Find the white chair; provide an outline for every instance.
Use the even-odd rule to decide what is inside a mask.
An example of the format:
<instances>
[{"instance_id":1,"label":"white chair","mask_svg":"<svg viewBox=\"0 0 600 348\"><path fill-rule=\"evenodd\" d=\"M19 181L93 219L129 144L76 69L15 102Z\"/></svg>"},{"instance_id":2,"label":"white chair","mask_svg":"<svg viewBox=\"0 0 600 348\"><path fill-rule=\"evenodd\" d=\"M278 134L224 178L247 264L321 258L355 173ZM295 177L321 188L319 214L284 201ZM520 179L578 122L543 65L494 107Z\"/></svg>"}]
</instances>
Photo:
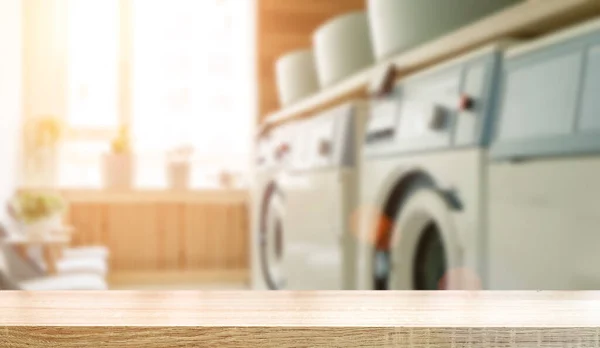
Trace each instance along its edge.
<instances>
[{"instance_id":1,"label":"white chair","mask_svg":"<svg viewBox=\"0 0 600 348\"><path fill-rule=\"evenodd\" d=\"M31 264L24 260L8 245L4 244L0 247L0 289L5 290L21 290L34 291L57 290L107 290L108 286L103 277L93 274L73 274L50 276L42 276L36 275L35 264Z\"/></svg>"},{"instance_id":2,"label":"white chair","mask_svg":"<svg viewBox=\"0 0 600 348\"><path fill-rule=\"evenodd\" d=\"M83 274L87 274L96 275L104 278L108 272L108 268L106 258L102 255L96 256L93 254L85 254L79 251L79 255L71 255L64 253L62 258L56 261L55 267L58 275ZM28 260L23 260L20 264L17 259L24 259L10 245L4 245L3 248L8 257L9 266L17 265L14 270L18 274L24 273L28 276L42 276L47 275L48 267L43 256L43 250L41 246L30 247L28 251ZM0 226L0 238L7 238L20 235L14 226L5 226Z\"/></svg>"},{"instance_id":3,"label":"white chair","mask_svg":"<svg viewBox=\"0 0 600 348\"><path fill-rule=\"evenodd\" d=\"M108 259L109 255L109 250L106 246L84 246L68 247L63 250L63 256L67 258L82 258L91 257L104 259ZM70 238L71 228L64 228L65 231L57 231L56 233L58 236L68 234Z\"/></svg>"},{"instance_id":4,"label":"white chair","mask_svg":"<svg viewBox=\"0 0 600 348\"><path fill-rule=\"evenodd\" d=\"M108 286L104 279L95 275L75 274L73 275L68 275L50 276L23 281L18 283L18 287L22 290L34 291L55 290L108 290Z\"/></svg>"},{"instance_id":5,"label":"white chair","mask_svg":"<svg viewBox=\"0 0 600 348\"><path fill-rule=\"evenodd\" d=\"M86 273L90 273L105 277L108 271L108 266L105 258L87 254L79 256L77 255L73 256L73 255L68 256L63 254L63 257L56 262L55 266L58 274ZM42 256L36 259L43 269L47 271L47 266Z\"/></svg>"}]
</instances>

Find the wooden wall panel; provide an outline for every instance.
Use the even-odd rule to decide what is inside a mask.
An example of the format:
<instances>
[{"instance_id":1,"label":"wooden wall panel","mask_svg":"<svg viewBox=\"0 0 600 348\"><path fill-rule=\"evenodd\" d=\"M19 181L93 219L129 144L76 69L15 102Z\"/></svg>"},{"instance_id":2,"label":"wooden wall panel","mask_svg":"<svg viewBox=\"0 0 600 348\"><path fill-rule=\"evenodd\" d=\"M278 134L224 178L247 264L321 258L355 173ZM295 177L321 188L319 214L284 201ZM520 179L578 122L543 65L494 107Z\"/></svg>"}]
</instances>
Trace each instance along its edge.
<instances>
[{"instance_id":1,"label":"wooden wall panel","mask_svg":"<svg viewBox=\"0 0 600 348\"><path fill-rule=\"evenodd\" d=\"M158 261L157 268L163 270L179 269L179 259L180 255L185 256L185 250L179 248L182 234L182 229L186 228L184 224L180 224L180 213L182 209L182 205L178 203L171 204L167 203L158 203L156 212L157 218L156 226L158 242L157 247Z\"/></svg>"},{"instance_id":2,"label":"wooden wall panel","mask_svg":"<svg viewBox=\"0 0 600 348\"><path fill-rule=\"evenodd\" d=\"M323 23L337 15L352 11L365 9L365 0L257 0L257 67L259 106L259 121L269 113L277 110L279 106L274 71L274 64L279 56L291 50L307 48L311 48L311 42L313 31Z\"/></svg>"},{"instance_id":3,"label":"wooden wall panel","mask_svg":"<svg viewBox=\"0 0 600 348\"><path fill-rule=\"evenodd\" d=\"M208 250L207 246L206 219L204 206L200 204L186 204L186 223L188 227L185 235L186 241L184 250L186 251L187 259L187 267L192 268L202 268L206 267L203 260Z\"/></svg>"},{"instance_id":4,"label":"wooden wall panel","mask_svg":"<svg viewBox=\"0 0 600 348\"><path fill-rule=\"evenodd\" d=\"M184 271L196 271L243 270L248 268L249 229L247 221L247 194L241 191L237 192L224 191L220 193L187 193L171 195L167 194L155 196L151 199L132 193L128 195L112 195L108 192L103 199L101 194L80 192L64 192L71 205L66 221L75 227L73 239L74 245L106 245L111 251L110 266L111 272Z\"/></svg>"},{"instance_id":5,"label":"wooden wall panel","mask_svg":"<svg viewBox=\"0 0 600 348\"><path fill-rule=\"evenodd\" d=\"M240 218L240 240L241 244L240 247L242 255L239 265L241 269L248 269L250 266L250 250L249 245L254 242L250 237L252 233L245 233L245 231L250 231L250 217L247 211L247 206L242 203L239 204Z\"/></svg>"}]
</instances>

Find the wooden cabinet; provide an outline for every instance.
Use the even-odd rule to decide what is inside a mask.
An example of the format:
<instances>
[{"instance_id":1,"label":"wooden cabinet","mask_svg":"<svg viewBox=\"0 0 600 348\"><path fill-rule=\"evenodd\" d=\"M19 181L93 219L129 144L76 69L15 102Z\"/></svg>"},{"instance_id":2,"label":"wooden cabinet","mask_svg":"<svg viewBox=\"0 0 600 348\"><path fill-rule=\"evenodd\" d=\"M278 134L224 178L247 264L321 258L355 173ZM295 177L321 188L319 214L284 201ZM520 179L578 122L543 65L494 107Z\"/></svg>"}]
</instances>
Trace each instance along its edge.
<instances>
[{"instance_id":1,"label":"wooden cabinet","mask_svg":"<svg viewBox=\"0 0 600 348\"><path fill-rule=\"evenodd\" d=\"M71 202L67 221L74 226L76 231L73 237L74 245L105 245L110 248L111 255L110 262L111 272L163 271L243 270L248 268L248 230L247 195L245 191L217 191L163 192L135 191L122 193L98 191L65 191L65 196Z\"/></svg>"}]
</instances>

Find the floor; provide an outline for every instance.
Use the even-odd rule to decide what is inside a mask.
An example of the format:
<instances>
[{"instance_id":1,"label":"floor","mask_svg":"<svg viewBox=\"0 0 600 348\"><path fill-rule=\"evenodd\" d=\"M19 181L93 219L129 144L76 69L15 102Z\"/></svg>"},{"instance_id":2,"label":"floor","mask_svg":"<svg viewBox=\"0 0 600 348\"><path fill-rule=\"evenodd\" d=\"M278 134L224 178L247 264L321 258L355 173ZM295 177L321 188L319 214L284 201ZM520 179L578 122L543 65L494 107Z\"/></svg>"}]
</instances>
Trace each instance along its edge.
<instances>
[{"instance_id":1,"label":"floor","mask_svg":"<svg viewBox=\"0 0 600 348\"><path fill-rule=\"evenodd\" d=\"M205 291L222 291L245 290L249 290L249 288L246 284L229 282L223 283L213 283L207 282L189 283L185 282L185 283L152 284L111 284L110 289L113 290L135 290L158 291L196 290Z\"/></svg>"},{"instance_id":2,"label":"floor","mask_svg":"<svg viewBox=\"0 0 600 348\"><path fill-rule=\"evenodd\" d=\"M248 280L248 270L235 270L233 271L189 272L134 272L111 274L108 279L110 290L152 290L165 291L188 290L209 290L213 291L224 290L250 290Z\"/></svg>"}]
</instances>

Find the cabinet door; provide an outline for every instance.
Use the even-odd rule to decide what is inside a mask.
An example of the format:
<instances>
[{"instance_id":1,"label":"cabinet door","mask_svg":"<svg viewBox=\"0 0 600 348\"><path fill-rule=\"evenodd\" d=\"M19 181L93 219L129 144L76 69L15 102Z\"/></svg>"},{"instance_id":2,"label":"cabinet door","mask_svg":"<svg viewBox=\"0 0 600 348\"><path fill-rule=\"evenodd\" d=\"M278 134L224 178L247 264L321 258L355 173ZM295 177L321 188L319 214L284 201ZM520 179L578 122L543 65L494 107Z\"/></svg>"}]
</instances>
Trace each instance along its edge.
<instances>
[{"instance_id":1,"label":"cabinet door","mask_svg":"<svg viewBox=\"0 0 600 348\"><path fill-rule=\"evenodd\" d=\"M600 180L600 156L544 159L528 162L497 162L490 165L489 190L489 233L488 237L490 288L494 290L583 290L600 289L600 272L598 268L600 257L597 249L600 244Z\"/></svg>"}]
</instances>

